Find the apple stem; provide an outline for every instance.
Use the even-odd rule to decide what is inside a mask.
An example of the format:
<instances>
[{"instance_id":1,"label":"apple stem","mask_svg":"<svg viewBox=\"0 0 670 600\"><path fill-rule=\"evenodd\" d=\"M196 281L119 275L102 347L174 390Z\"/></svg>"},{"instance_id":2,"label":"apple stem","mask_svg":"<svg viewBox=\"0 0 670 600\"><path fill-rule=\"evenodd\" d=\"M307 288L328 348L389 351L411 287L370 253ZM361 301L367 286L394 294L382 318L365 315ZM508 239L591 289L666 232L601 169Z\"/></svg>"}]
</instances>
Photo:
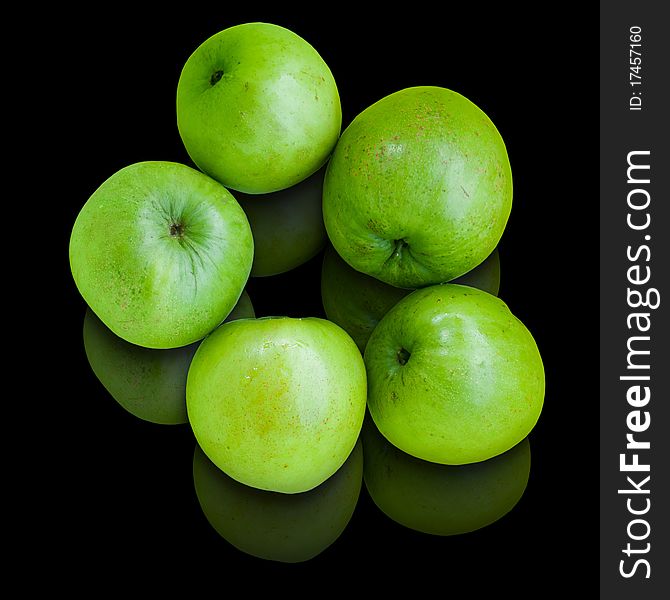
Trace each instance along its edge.
<instances>
[{"instance_id":1,"label":"apple stem","mask_svg":"<svg viewBox=\"0 0 670 600\"><path fill-rule=\"evenodd\" d=\"M401 254L403 249L407 247L408 245L407 241L403 238L404 239L400 239L394 240L394 250L392 256L395 257L399 257Z\"/></svg>"}]
</instances>

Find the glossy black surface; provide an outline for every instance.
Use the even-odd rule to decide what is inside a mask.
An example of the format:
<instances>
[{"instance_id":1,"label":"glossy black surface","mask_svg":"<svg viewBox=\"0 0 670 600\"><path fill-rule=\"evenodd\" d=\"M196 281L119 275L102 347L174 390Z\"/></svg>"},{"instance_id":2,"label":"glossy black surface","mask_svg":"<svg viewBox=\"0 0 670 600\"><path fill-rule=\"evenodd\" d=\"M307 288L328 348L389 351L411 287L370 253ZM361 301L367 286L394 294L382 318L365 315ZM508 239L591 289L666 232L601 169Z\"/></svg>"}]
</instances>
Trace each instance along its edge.
<instances>
[{"instance_id":1,"label":"glossy black surface","mask_svg":"<svg viewBox=\"0 0 670 600\"><path fill-rule=\"evenodd\" d=\"M585 65L595 61L597 30L595 13L563 11L530 27L521 8L492 13L480 5L467 14L447 8L448 19L411 5L369 18L325 4L315 15L256 10L235 14L221 8L149 14L110 12L81 28L61 14L61 26L47 36L59 73L47 75L57 112L55 143L67 157L56 181L59 207L48 229L57 235L55 277L59 304L57 328L58 407L49 402L51 460L49 466L58 483L50 508L58 515L53 537L70 541L77 549L77 567L106 580L205 582L227 592L226 577L279 586L282 576L298 583L315 574L321 586L358 576L375 591L391 590L399 579L419 587L430 582L445 596L464 584L475 599L497 593L510 597L536 597L545 587L561 593L596 585L597 486L596 349L595 207L596 183L587 173L595 167L597 80ZM241 552L218 535L203 515L193 485L194 439L188 426L163 426L145 422L124 411L108 394L88 366L81 336L85 307L70 278L67 256L68 235L81 205L105 178L128 163L144 160L170 160L191 164L180 140L174 114L174 96L181 66L200 41L229 25L260 19L287 26L314 45L332 69L343 101L344 127L362 109L388 93L413 85L443 85L466 95L489 115L506 141L514 178L514 203L510 220L500 245L501 297L534 334L546 365L547 389L544 412L530 437L532 456L528 485L514 508L491 525L464 535L445 537L424 534L395 523L376 507L364 485L351 520L338 539L311 561L290 565L261 560ZM298 269L280 276L250 280L247 288L257 315L324 316L320 298L321 253ZM579 27L580 60L573 43Z\"/></svg>"}]
</instances>

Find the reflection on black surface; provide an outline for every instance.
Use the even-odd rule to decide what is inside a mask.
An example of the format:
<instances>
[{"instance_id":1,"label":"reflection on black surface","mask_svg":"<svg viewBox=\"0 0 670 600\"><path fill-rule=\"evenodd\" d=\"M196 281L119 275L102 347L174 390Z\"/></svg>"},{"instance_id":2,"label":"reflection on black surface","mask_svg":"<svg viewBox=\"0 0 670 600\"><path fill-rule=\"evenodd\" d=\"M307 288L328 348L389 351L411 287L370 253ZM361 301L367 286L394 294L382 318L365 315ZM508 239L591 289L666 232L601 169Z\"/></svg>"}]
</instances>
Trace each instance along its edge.
<instances>
[{"instance_id":1,"label":"reflection on black surface","mask_svg":"<svg viewBox=\"0 0 670 600\"><path fill-rule=\"evenodd\" d=\"M150 349L134 345L118 337L101 322L91 309L87 308L84 320L83 333L85 351L90 365L96 376L111 395L121 406L136 417L158 424L181 424L187 422L185 387L188 370L193 356L199 345L199 341L184 347L164 350ZM247 293L243 292L238 302L225 321L254 316L254 310Z\"/></svg>"},{"instance_id":2,"label":"reflection on black surface","mask_svg":"<svg viewBox=\"0 0 670 600\"><path fill-rule=\"evenodd\" d=\"M322 302L327 318L343 328L353 338L362 354L373 330L379 321L391 308L411 291L394 287L353 269L339 256L331 245L325 251L321 275L321 292Z\"/></svg>"},{"instance_id":3,"label":"reflection on black surface","mask_svg":"<svg viewBox=\"0 0 670 600\"><path fill-rule=\"evenodd\" d=\"M497 247L485 260L476 267L467 273L449 282L449 283L466 285L480 289L493 295L498 295L500 287L500 259Z\"/></svg>"},{"instance_id":4,"label":"reflection on black surface","mask_svg":"<svg viewBox=\"0 0 670 600\"><path fill-rule=\"evenodd\" d=\"M306 561L318 555L333 543L345 529L351 518L361 490L363 471L363 453L360 438L353 451L342 467L324 483L310 491L298 494L284 494L260 490L246 486L232 479L216 467L196 445L193 467L194 486L202 509L211 526L224 538L241 551L260 558L290 563Z\"/></svg>"},{"instance_id":5,"label":"reflection on black surface","mask_svg":"<svg viewBox=\"0 0 670 600\"><path fill-rule=\"evenodd\" d=\"M269 194L251 195L236 191L232 192L245 212L251 227L254 240L254 257L251 274L254 278L274 275L286 272L304 263L317 254L326 244L326 233L322 215L322 192L325 170L325 166L310 177L290 188Z\"/></svg>"},{"instance_id":6,"label":"reflection on black surface","mask_svg":"<svg viewBox=\"0 0 670 600\"><path fill-rule=\"evenodd\" d=\"M325 252L321 276L321 290L322 302L328 319L334 322L347 331L359 348L362 353L373 330L384 315L397 303L412 291L394 287L353 269L339 256L331 245ZM498 250L494 250L486 260L469 272L451 282L478 288L494 295L498 295L500 284L500 262Z\"/></svg>"},{"instance_id":7,"label":"reflection on black surface","mask_svg":"<svg viewBox=\"0 0 670 600\"><path fill-rule=\"evenodd\" d=\"M527 438L506 453L483 462L460 466L449 466L432 463L410 456L390 444L377 429L368 414L363 428L364 456L364 478L367 490L378 508L393 520L409 528L426 533L444 536L467 533L489 525L504 516L518 503L526 488L530 470L530 446Z\"/></svg>"}]
</instances>

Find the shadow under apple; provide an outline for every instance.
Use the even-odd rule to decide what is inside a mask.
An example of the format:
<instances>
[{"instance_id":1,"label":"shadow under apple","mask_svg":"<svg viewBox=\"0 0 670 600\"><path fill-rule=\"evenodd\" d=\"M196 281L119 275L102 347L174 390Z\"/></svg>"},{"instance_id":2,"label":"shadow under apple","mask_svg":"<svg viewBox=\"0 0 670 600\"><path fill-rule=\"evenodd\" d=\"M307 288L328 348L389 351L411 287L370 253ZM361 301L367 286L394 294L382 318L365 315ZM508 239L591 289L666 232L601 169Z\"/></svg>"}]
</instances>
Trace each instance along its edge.
<instances>
[{"instance_id":1,"label":"shadow under apple","mask_svg":"<svg viewBox=\"0 0 670 600\"><path fill-rule=\"evenodd\" d=\"M323 249L327 239L321 208L323 183L326 167L324 166L311 176L294 186L277 192L259 195L253 195L235 191L231 191L246 214L251 227L254 243L254 257L251 272L251 277L262 277L276 275L292 270L311 259Z\"/></svg>"},{"instance_id":2,"label":"shadow under apple","mask_svg":"<svg viewBox=\"0 0 670 600\"><path fill-rule=\"evenodd\" d=\"M404 526L424 533L442 536L464 534L487 526L503 517L519 502L527 486L530 470L530 445L527 438L505 453L483 462L460 466L442 465L425 461L406 454L388 442L377 429L371 418L367 415L362 434L364 447L364 480L368 491L377 507L391 519Z\"/></svg>"},{"instance_id":3,"label":"shadow under apple","mask_svg":"<svg viewBox=\"0 0 670 600\"><path fill-rule=\"evenodd\" d=\"M186 407L186 380L189 367L200 341L178 348L160 350L146 348L129 343L117 336L87 307L83 328L83 338L86 355L93 372L109 393L126 411L143 420L158 424L182 424L188 421ZM254 318L254 310L248 294L244 290L236 305L224 322L242 318Z\"/></svg>"},{"instance_id":4,"label":"shadow under apple","mask_svg":"<svg viewBox=\"0 0 670 600\"><path fill-rule=\"evenodd\" d=\"M193 465L194 486L202 510L209 523L220 535L239 550L256 557L268 560L291 563L303 562L312 559L334 543L344 530L352 517L361 490L363 473L363 454L360 438L347 460L338 471L322 484L310 491L297 494L286 494L261 490L241 484L227 475L209 460L200 447L196 446Z\"/></svg>"}]
</instances>

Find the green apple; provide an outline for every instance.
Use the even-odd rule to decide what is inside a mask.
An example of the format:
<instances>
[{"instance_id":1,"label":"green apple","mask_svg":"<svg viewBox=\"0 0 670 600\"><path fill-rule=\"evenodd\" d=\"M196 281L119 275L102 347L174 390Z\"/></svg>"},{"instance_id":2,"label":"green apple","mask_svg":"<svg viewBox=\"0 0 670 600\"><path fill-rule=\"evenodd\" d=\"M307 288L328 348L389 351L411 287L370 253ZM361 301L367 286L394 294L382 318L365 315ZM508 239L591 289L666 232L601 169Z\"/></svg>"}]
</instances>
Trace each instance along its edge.
<instances>
[{"instance_id":1,"label":"green apple","mask_svg":"<svg viewBox=\"0 0 670 600\"><path fill-rule=\"evenodd\" d=\"M382 317L399 301L413 290L394 287L352 269L330 246L326 250L322 267L321 280L321 293L323 306L328 319L345 329L354 340L362 353L373 330ZM500 280L500 264L497 248L485 261L453 282L479 288L497 296Z\"/></svg>"},{"instance_id":2,"label":"green apple","mask_svg":"<svg viewBox=\"0 0 670 600\"><path fill-rule=\"evenodd\" d=\"M364 459L364 480L370 496L379 509L393 520L409 528L425 533L444 536L463 534L488 526L505 515L519 502L527 486L530 470L530 445L527 438L503 454L480 463L456 466L435 464L408 455L389 443L367 419L363 429Z\"/></svg>"},{"instance_id":3,"label":"green apple","mask_svg":"<svg viewBox=\"0 0 670 600\"><path fill-rule=\"evenodd\" d=\"M344 462L354 446L360 431L366 404L366 375L362 358L355 344L343 330L331 322L317 318L264 317L260 319L236 321L224 324L204 340L192 361L187 380L187 407L189 420L198 443L210 459L233 479L250 486L266 490L288 493L297 493L312 489L330 477Z\"/></svg>"},{"instance_id":4,"label":"green apple","mask_svg":"<svg viewBox=\"0 0 670 600\"><path fill-rule=\"evenodd\" d=\"M247 281L253 258L253 238L244 212L230 193L216 181L184 165L166 162L144 162L128 166L114 174L97 189L82 208L75 222L70 241L70 264L75 283L86 302L107 327L127 342L151 348L172 348L187 345L201 339L220 324L234 307Z\"/></svg>"},{"instance_id":5,"label":"green apple","mask_svg":"<svg viewBox=\"0 0 670 600\"><path fill-rule=\"evenodd\" d=\"M269 560L293 563L306 561L315 557L335 542L347 526L355 509L361 488L363 472L363 452L360 440L346 461L338 471L323 483L310 491L291 495L265 491L246 486L229 477L214 465L200 448L196 446L193 468L194 485L200 505L208 521L220 535L238 549L250 555Z\"/></svg>"},{"instance_id":6,"label":"green apple","mask_svg":"<svg viewBox=\"0 0 670 600\"><path fill-rule=\"evenodd\" d=\"M321 203L325 167L291 188L265 195L249 195L238 191L234 194L246 214L250 224L254 240L254 259L250 276L259 277L275 275L292 270L315 256L324 247L327 238L322 216Z\"/></svg>"},{"instance_id":7,"label":"green apple","mask_svg":"<svg viewBox=\"0 0 670 600\"><path fill-rule=\"evenodd\" d=\"M228 187L248 193L266 193L290 187L313 173L326 162L337 141L341 126L341 108L337 87L331 71L315 49L298 35L282 27L265 23L248 23L229 28L209 38L196 49L183 68L177 88L177 119L180 135L189 154L199 168Z\"/></svg>"},{"instance_id":8,"label":"green apple","mask_svg":"<svg viewBox=\"0 0 670 600\"><path fill-rule=\"evenodd\" d=\"M123 408L136 417L158 424L179 424L187 422L186 399L186 379L191 360L200 342L177 348L157 350L137 346L124 341L109 330L88 307L84 320L83 335L85 351L92 370L108 392ZM249 297L245 290L235 307L225 321L254 317L254 311Z\"/></svg>"},{"instance_id":9,"label":"green apple","mask_svg":"<svg viewBox=\"0 0 670 600\"><path fill-rule=\"evenodd\" d=\"M414 288L449 281L469 271L482 262L495 248L506 226L512 203L512 176L506 149L500 134L485 113L459 93L437 87L413 87L388 95L359 114L344 132L329 163L324 183L323 214L328 235L339 255L355 269L397 287Z\"/></svg>"},{"instance_id":10,"label":"green apple","mask_svg":"<svg viewBox=\"0 0 670 600\"><path fill-rule=\"evenodd\" d=\"M452 284L442 284L415 291L399 302L384 316L371 335L365 351L369 390L368 403L372 417L382 434L393 444L405 452L421 459L444 464L463 464L482 461L505 452L526 437L538 420L544 400L545 381L542 359L532 335L499 298L471 287Z\"/></svg>"}]
</instances>

